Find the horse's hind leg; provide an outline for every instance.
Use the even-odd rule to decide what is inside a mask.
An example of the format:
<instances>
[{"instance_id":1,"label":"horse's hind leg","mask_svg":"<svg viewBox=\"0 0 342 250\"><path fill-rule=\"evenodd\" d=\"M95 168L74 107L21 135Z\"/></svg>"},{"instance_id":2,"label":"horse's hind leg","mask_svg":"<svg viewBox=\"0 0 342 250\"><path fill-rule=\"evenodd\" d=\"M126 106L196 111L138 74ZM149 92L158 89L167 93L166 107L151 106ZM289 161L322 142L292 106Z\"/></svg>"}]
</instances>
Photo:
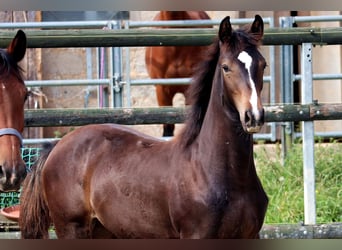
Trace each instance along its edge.
<instances>
[{"instance_id":1,"label":"horse's hind leg","mask_svg":"<svg viewBox=\"0 0 342 250\"><path fill-rule=\"evenodd\" d=\"M55 221L55 228L56 234L58 239L87 239L91 238L90 226L83 223L75 222L73 222L59 223Z\"/></svg>"},{"instance_id":2,"label":"horse's hind leg","mask_svg":"<svg viewBox=\"0 0 342 250\"><path fill-rule=\"evenodd\" d=\"M172 106L173 104L173 98L175 94L172 88L172 86L162 85L156 85L156 93L157 97L158 105L162 107L163 106ZM173 136L174 134L175 125L173 124L163 124L163 137Z\"/></svg>"},{"instance_id":3,"label":"horse's hind leg","mask_svg":"<svg viewBox=\"0 0 342 250\"><path fill-rule=\"evenodd\" d=\"M92 239L90 238L97 239L106 239L115 238L115 236L109 231L96 219L95 219L90 223L69 222L67 223L56 223L55 226L56 234L59 239Z\"/></svg>"},{"instance_id":4,"label":"horse's hind leg","mask_svg":"<svg viewBox=\"0 0 342 250\"><path fill-rule=\"evenodd\" d=\"M173 124L163 124L163 137L169 137L174 135L174 133L175 125Z\"/></svg>"}]
</instances>

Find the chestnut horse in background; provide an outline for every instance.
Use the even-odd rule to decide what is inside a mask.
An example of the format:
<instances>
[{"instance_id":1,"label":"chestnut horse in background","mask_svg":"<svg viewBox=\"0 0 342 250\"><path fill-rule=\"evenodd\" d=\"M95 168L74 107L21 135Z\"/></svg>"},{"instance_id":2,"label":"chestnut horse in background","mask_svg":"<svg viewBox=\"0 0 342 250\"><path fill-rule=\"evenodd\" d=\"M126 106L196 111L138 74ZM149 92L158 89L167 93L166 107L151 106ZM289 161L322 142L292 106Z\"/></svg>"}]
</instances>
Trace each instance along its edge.
<instances>
[{"instance_id":1,"label":"chestnut horse in background","mask_svg":"<svg viewBox=\"0 0 342 250\"><path fill-rule=\"evenodd\" d=\"M123 125L109 124L97 124L80 127L69 133L54 145L47 147L25 180L21 196L19 224L22 238L47 238L49 227L54 224L57 238L257 238L264 221L268 200L257 175L253 155L253 133L258 132L264 123L264 110L260 98L266 61L257 49L263 35L263 19L257 15L252 25L236 30L232 29L229 16L221 21L217 38L211 46L206 57L196 70L189 91L190 108L186 122L181 133L167 141L148 136Z\"/></svg>"},{"instance_id":2,"label":"chestnut horse in background","mask_svg":"<svg viewBox=\"0 0 342 250\"><path fill-rule=\"evenodd\" d=\"M19 30L16 35L6 49L0 49L0 192L17 191L20 187L22 182L26 176L26 166L21 156L21 148L23 145L22 133L24 128L24 104L28 94L27 88L25 86L22 76L21 68L18 66L18 62L22 60L25 55L26 49L26 36L24 32Z\"/></svg>"},{"instance_id":3,"label":"chestnut horse in background","mask_svg":"<svg viewBox=\"0 0 342 250\"><path fill-rule=\"evenodd\" d=\"M151 79L172 78L187 78L192 76L194 72L194 68L201 59L202 52L209 48L206 46L156 46L154 47L147 47L145 53L145 62L148 73ZM174 96L178 93L185 95L185 103L188 104L186 95L186 91L189 85L184 84L182 85L156 85L156 94L159 107L160 106L172 106ZM211 19L204 11L160 11L154 18L155 21L178 20L192 20ZM175 124L163 124L163 136L165 137L174 135ZM211 28L211 26L201 27L204 28ZM160 27L163 28L172 28L170 27ZM195 28L193 27L185 27L188 28Z\"/></svg>"}]
</instances>

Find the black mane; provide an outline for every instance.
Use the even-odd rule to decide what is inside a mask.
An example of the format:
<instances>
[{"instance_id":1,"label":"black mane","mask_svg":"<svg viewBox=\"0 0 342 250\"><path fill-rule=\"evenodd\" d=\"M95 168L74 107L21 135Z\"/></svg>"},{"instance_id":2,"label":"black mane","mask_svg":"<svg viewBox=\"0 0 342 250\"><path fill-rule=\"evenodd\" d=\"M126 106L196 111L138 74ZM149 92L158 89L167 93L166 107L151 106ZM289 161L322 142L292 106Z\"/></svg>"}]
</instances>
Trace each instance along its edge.
<instances>
[{"instance_id":1,"label":"black mane","mask_svg":"<svg viewBox=\"0 0 342 250\"><path fill-rule=\"evenodd\" d=\"M215 74L216 67L220 52L219 45L219 40L215 39L213 43L209 48L208 52L205 59L197 65L197 67L195 71L196 73L193 78L188 90L187 95L188 100L191 107L188 111L186 125L180 135L181 140L182 144L186 147L192 144L193 141L195 140L201 129L202 125L208 106L210 98L212 86L212 82Z\"/></svg>"}]
</instances>

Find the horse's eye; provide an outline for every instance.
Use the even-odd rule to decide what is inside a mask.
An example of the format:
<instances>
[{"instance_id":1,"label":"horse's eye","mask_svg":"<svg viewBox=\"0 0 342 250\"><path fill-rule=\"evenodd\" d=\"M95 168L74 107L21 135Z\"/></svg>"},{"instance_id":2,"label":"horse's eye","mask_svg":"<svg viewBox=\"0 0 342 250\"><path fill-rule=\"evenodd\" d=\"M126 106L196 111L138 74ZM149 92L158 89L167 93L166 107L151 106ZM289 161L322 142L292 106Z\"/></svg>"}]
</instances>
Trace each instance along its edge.
<instances>
[{"instance_id":1,"label":"horse's eye","mask_svg":"<svg viewBox=\"0 0 342 250\"><path fill-rule=\"evenodd\" d=\"M222 68L224 71L226 73L230 71L229 67L226 65L222 65Z\"/></svg>"}]
</instances>

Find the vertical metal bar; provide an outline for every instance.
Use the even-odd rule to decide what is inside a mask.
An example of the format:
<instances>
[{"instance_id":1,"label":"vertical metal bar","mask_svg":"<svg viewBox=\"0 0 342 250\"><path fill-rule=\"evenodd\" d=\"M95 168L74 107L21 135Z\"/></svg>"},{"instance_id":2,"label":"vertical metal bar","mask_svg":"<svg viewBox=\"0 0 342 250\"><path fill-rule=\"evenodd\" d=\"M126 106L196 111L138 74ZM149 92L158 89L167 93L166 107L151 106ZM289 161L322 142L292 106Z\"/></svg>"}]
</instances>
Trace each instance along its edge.
<instances>
[{"instance_id":1,"label":"vertical metal bar","mask_svg":"<svg viewBox=\"0 0 342 250\"><path fill-rule=\"evenodd\" d=\"M293 103L293 45L281 45L281 66L282 64L281 71L281 101L284 103ZM283 163L288 151L292 147L293 128L293 124L294 123L290 122L283 123L281 138L282 146L282 153ZM292 17L281 18L281 27L287 28L292 26Z\"/></svg>"},{"instance_id":2,"label":"vertical metal bar","mask_svg":"<svg viewBox=\"0 0 342 250\"><path fill-rule=\"evenodd\" d=\"M125 86L126 98L126 103L127 107L131 107L131 82L130 73L131 75L130 68L130 48L128 47L125 48L126 52L126 82ZM130 28L129 23L131 22L126 22L125 24L125 28L128 29Z\"/></svg>"},{"instance_id":3,"label":"vertical metal bar","mask_svg":"<svg viewBox=\"0 0 342 250\"><path fill-rule=\"evenodd\" d=\"M100 74L101 76L100 72L101 68L100 63L101 62L100 57L101 56L100 49L99 47L96 47L96 76L99 80L100 78ZM102 104L100 102L100 86L98 86L97 89L97 103L98 107L102 107Z\"/></svg>"},{"instance_id":4,"label":"vertical metal bar","mask_svg":"<svg viewBox=\"0 0 342 250\"><path fill-rule=\"evenodd\" d=\"M92 75L92 48L86 48L86 60L87 70L86 68L87 74L87 79L91 79L93 78ZM89 98L91 93L90 91L90 87L89 85L86 89L85 95L84 98L84 107L87 108L89 104Z\"/></svg>"},{"instance_id":5,"label":"vertical metal bar","mask_svg":"<svg viewBox=\"0 0 342 250\"><path fill-rule=\"evenodd\" d=\"M314 149L314 126L313 121L306 121L302 122L303 144L303 167L304 189L304 224L316 224L316 210L315 187L315 172ZM301 88L301 100L302 104L311 104L313 101L313 92L312 69L312 43L302 43L301 64L301 71L302 75Z\"/></svg>"},{"instance_id":6,"label":"vertical metal bar","mask_svg":"<svg viewBox=\"0 0 342 250\"><path fill-rule=\"evenodd\" d=\"M114 64L115 64L113 55L114 51L113 52L113 47L109 47L111 48L108 48L109 52L109 68L108 66L109 74L108 73L110 81L109 87L111 95L111 102L109 102L109 107L113 108L114 106L115 108L115 97L116 99L114 87L115 86L114 69ZM107 27L109 29L113 29L113 24L112 22L108 22Z\"/></svg>"},{"instance_id":7,"label":"vertical metal bar","mask_svg":"<svg viewBox=\"0 0 342 250\"><path fill-rule=\"evenodd\" d=\"M109 75L107 74L112 75L111 72L111 65L108 66L108 58L110 55L105 47L100 47L99 50L99 59L100 65L99 69L100 69L99 73L99 77L100 79L104 79ZM98 86L99 96L99 107L108 107L109 105L109 99L108 88L104 88L104 86L100 85ZM110 81L110 85L111 83L113 81Z\"/></svg>"},{"instance_id":8,"label":"vertical metal bar","mask_svg":"<svg viewBox=\"0 0 342 250\"><path fill-rule=\"evenodd\" d=\"M117 47L112 47L110 48L111 68L111 76L113 80L113 85L112 90L113 96L112 94L113 100L113 104L112 102L113 107L122 107L122 89L121 85L122 73L122 57L121 48ZM110 28L113 29L120 29L120 22L118 21L112 21L111 24Z\"/></svg>"},{"instance_id":9,"label":"vertical metal bar","mask_svg":"<svg viewBox=\"0 0 342 250\"><path fill-rule=\"evenodd\" d=\"M276 102L276 97L275 93L276 89L275 84L275 46L271 45L273 46L270 46L270 102L273 106ZM271 141L276 141L276 123L272 123L270 124L271 130ZM269 18L269 24L270 28L273 28L274 26L274 22L273 18Z\"/></svg>"}]
</instances>

